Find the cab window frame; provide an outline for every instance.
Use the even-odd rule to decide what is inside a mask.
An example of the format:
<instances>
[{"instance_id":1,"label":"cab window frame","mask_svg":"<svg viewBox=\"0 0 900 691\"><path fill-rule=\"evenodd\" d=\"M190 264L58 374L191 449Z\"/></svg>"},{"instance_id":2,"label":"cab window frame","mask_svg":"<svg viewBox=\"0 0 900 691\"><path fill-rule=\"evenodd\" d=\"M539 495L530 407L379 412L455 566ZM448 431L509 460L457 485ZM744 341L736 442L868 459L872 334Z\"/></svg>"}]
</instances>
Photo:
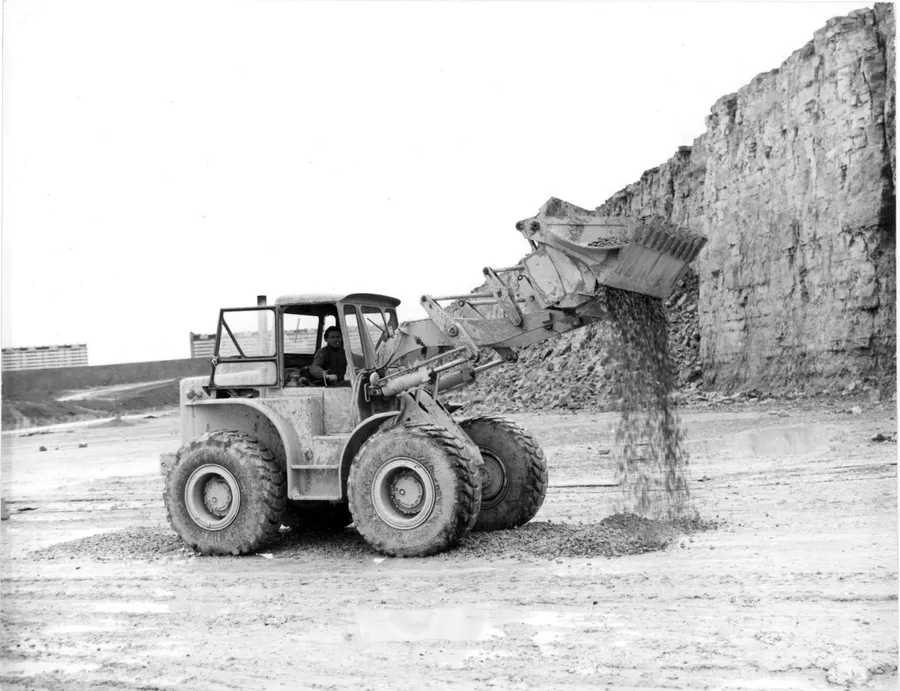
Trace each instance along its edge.
<instances>
[{"instance_id":1,"label":"cab window frame","mask_svg":"<svg viewBox=\"0 0 900 691\"><path fill-rule=\"evenodd\" d=\"M353 355L349 335L349 329L350 325L347 321L347 317L351 314L355 317L356 322L355 325L359 336L362 353L365 363L364 369L370 369L374 367L375 358L374 353L374 348L365 325L362 309L362 305L354 303L342 303L341 313L344 318L345 335L344 342L345 351L348 363L348 370L352 367L354 378L358 369L353 362Z\"/></svg>"},{"instance_id":2,"label":"cab window frame","mask_svg":"<svg viewBox=\"0 0 900 691\"><path fill-rule=\"evenodd\" d=\"M234 308L223 308L219 310L219 315L209 381L208 390L235 388L230 386L216 384L216 371L219 365L227 364L260 363L274 362L275 368L275 379L271 382L267 381L260 383L242 383L239 388L266 388L277 386L283 376L283 353L282 332L283 328L281 311L275 305ZM272 324L266 327L272 329L272 353L264 355L245 355L236 336L227 321L226 314L240 312L265 312L272 312ZM236 347L238 355L234 356L223 356L219 354L223 343L223 327L227 333L227 337Z\"/></svg>"}]
</instances>

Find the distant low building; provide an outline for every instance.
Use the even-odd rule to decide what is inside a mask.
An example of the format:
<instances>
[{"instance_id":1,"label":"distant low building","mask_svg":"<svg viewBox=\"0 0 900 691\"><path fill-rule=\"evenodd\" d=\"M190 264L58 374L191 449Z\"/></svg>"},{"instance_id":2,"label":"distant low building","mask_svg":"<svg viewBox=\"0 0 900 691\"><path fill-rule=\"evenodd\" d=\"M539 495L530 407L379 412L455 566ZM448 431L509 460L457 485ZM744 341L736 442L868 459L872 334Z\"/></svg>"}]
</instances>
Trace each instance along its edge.
<instances>
[{"instance_id":1,"label":"distant low building","mask_svg":"<svg viewBox=\"0 0 900 691\"><path fill-rule=\"evenodd\" d=\"M82 366L88 366L87 344L64 344L62 345L18 347L2 348L2 371L55 368Z\"/></svg>"},{"instance_id":2,"label":"distant low building","mask_svg":"<svg viewBox=\"0 0 900 691\"><path fill-rule=\"evenodd\" d=\"M190 333L190 346L191 358L208 358L214 355L216 334L200 334ZM240 332L235 334L244 355L253 356L257 355L259 351L259 341L257 332L244 333ZM221 355L228 357L239 356L238 352L230 338L226 334Z\"/></svg>"},{"instance_id":3,"label":"distant low building","mask_svg":"<svg viewBox=\"0 0 900 691\"><path fill-rule=\"evenodd\" d=\"M215 334L197 334L190 332L190 358L205 358L212 357L214 351L215 341Z\"/></svg>"}]
</instances>

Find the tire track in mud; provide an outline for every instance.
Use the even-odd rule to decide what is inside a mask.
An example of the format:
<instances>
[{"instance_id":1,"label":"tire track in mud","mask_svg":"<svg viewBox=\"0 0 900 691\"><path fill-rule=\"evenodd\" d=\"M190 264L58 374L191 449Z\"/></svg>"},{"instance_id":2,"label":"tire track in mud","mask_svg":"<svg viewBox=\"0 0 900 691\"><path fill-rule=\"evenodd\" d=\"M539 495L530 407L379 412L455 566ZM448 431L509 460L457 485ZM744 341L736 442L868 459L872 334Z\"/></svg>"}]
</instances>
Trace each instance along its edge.
<instances>
[{"instance_id":1,"label":"tire track in mud","mask_svg":"<svg viewBox=\"0 0 900 691\"><path fill-rule=\"evenodd\" d=\"M296 572L288 565L261 582L258 574L176 572L167 580L108 576L99 583L59 581L17 611L23 635L7 659L5 670L41 671L27 680L0 674L4 686L47 689L271 688L292 675L288 650L304 659L304 684L322 683L324 688L373 688L371 675L358 686L361 669L347 664L347 655L365 655L367 674L386 673L397 664L396 653L420 655L416 669L422 680L454 678L457 688L473 688L490 678L498 688L512 688L521 680L546 688L565 685L583 688L614 678L617 688L649 686L648 670L655 680L668 679L674 688L713 688L724 679L767 680L760 688L782 688L777 682L793 674L794 687L818 688L828 673L835 679L893 677L889 649L868 649L872 658L832 653L816 638L834 625L826 602L811 588L807 597L789 600L804 605L809 629L796 629L797 609L770 609L784 597L751 597L743 579L703 573L675 592L667 581L648 585L646 573L596 573L573 582L557 580L547 589L548 572L537 566L509 572L508 589L494 591L490 606L448 608L436 597L469 591L471 576L459 573L453 583L447 564L438 570L384 571L373 582L371 570ZM892 614L882 597L862 597L866 617ZM462 627L459 639L450 639L444 627L451 621ZM692 637L678 636L687 615L692 623ZM342 578L348 590L335 593L334 578ZM540 659L542 670L521 673ZM53 621L55 612L70 612L67 619ZM483 636L485 631L503 631L503 637ZM747 646L758 652L749 666ZM523 593L540 592L537 602ZM854 645L864 649L871 641L861 640ZM652 627L634 624L653 620ZM148 589L154 583L165 592Z\"/></svg>"}]
</instances>

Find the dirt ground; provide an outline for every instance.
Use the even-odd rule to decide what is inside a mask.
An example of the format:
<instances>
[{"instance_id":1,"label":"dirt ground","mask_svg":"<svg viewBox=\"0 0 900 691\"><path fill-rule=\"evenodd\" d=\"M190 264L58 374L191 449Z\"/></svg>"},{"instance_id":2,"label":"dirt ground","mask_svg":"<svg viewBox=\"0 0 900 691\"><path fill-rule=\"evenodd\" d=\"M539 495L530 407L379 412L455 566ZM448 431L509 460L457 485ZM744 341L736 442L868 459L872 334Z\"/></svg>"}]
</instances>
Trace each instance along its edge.
<instances>
[{"instance_id":1,"label":"dirt ground","mask_svg":"<svg viewBox=\"0 0 900 691\"><path fill-rule=\"evenodd\" d=\"M376 554L350 529L341 534L291 533L261 554L240 558L200 558L183 548L165 522L157 455L178 447L177 417L172 414L29 436L6 434L2 441L2 489L10 517L0 524L2 543L2 655L0 678L3 688L68 690L121 689L574 689L587 688L696 689L892 689L897 687L898 635L897 442L871 440L879 434L897 439L894 409L864 406L860 415L836 403L804 408L772 403L682 410L688 439L692 499L701 518L720 522L713 530L670 536L664 549L610 557L598 536L620 497L613 467L614 414L512 415L542 442L550 465L550 490L536 521L517 531L474 535L456 551L428 559L390 559Z\"/></svg>"}]
</instances>

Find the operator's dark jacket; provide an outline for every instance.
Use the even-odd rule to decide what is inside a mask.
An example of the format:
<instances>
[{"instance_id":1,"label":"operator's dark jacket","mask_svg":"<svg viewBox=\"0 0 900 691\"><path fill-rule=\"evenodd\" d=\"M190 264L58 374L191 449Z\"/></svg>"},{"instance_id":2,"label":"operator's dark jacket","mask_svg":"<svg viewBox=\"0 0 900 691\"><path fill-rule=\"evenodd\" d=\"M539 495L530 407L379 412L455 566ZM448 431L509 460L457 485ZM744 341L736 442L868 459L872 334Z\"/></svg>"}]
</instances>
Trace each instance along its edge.
<instances>
[{"instance_id":1,"label":"operator's dark jacket","mask_svg":"<svg viewBox=\"0 0 900 691\"><path fill-rule=\"evenodd\" d=\"M314 356L313 362L309 369L310 373L315 380L324 381L326 372L332 374L336 375L338 379L337 383L343 382L347 368L347 361L343 348L335 349L326 345L318 350Z\"/></svg>"}]
</instances>

